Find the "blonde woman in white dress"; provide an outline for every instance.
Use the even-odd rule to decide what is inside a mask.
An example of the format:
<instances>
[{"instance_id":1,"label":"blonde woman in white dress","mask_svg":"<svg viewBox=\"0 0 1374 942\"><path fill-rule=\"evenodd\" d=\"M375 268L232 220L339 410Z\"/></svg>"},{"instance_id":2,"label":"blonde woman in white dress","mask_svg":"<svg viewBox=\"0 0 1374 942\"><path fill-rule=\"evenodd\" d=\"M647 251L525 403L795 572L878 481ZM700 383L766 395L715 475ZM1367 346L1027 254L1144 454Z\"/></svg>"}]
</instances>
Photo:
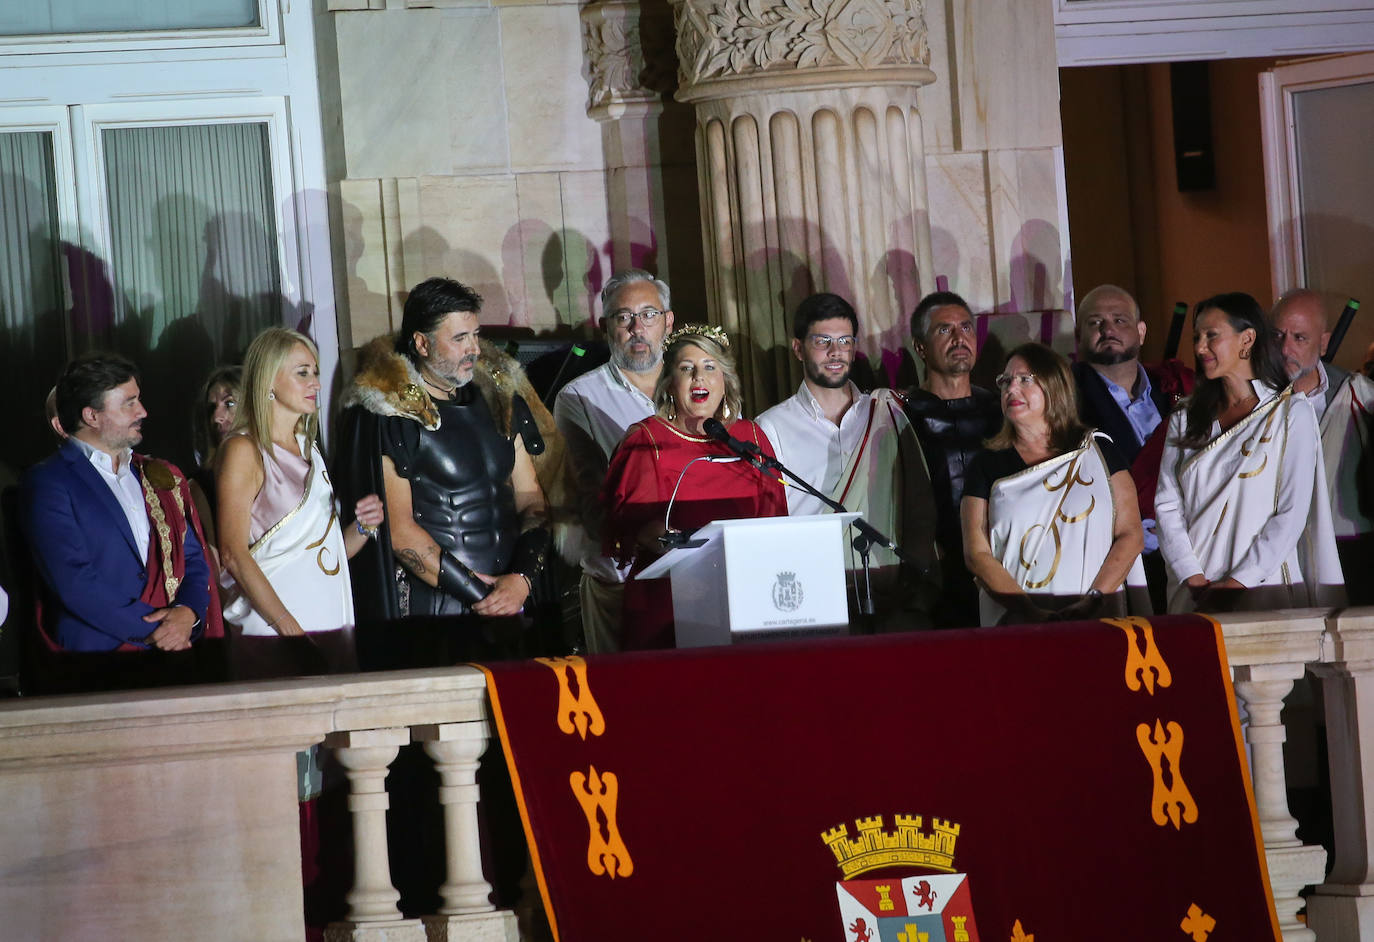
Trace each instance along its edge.
<instances>
[{"instance_id":1,"label":"blonde woman in white dress","mask_svg":"<svg viewBox=\"0 0 1374 942\"><path fill-rule=\"evenodd\" d=\"M375 494L359 499L347 523L342 519L317 442L320 381L317 350L309 338L295 331L278 327L262 331L250 346L244 362L243 396L233 428L220 447L217 475L220 555L224 565L225 623L240 652L251 652L252 665L235 655L240 674L317 672L307 663L279 657L286 649L255 645L252 640L313 635L329 669L350 668L353 607L347 559L358 553L383 519L383 504ZM277 653L276 669L267 663Z\"/></svg>"}]
</instances>

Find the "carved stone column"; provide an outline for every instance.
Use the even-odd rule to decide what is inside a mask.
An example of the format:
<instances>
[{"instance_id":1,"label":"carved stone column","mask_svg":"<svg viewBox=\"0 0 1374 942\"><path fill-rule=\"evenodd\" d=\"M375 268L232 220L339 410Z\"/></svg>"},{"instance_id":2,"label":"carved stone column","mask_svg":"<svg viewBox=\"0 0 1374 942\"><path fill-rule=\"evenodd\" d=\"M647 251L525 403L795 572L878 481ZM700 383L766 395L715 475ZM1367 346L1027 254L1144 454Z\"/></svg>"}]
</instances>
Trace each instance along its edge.
<instances>
[{"instance_id":1,"label":"carved stone column","mask_svg":"<svg viewBox=\"0 0 1374 942\"><path fill-rule=\"evenodd\" d=\"M711 318L737 336L748 411L793 394L789 319L799 300L815 291L831 291L850 299L860 316L862 346L870 357L904 345L907 318L923 291L933 287L919 88L933 81L922 0L673 0L680 72L678 98L695 104L697 116L697 161Z\"/></svg>"},{"instance_id":2,"label":"carved stone column","mask_svg":"<svg viewBox=\"0 0 1374 942\"><path fill-rule=\"evenodd\" d=\"M601 124L607 176L607 191L613 268L656 266L658 241L666 223L659 120L664 111L663 97L675 86L671 15L665 0L595 0L581 9L583 48L589 83L588 115Z\"/></svg>"},{"instance_id":3,"label":"carved stone column","mask_svg":"<svg viewBox=\"0 0 1374 942\"><path fill-rule=\"evenodd\" d=\"M413 728L413 739L424 743L425 752L434 760L441 779L439 800L444 809L447 877L440 889L442 903L437 915L423 918L431 942L452 939L482 939L494 942L517 942L518 928L514 913L506 911L497 912L489 899L492 888L483 876L477 812L479 793L476 777L478 761L486 747L489 737L488 724L484 721L420 726Z\"/></svg>"},{"instance_id":4,"label":"carved stone column","mask_svg":"<svg viewBox=\"0 0 1374 942\"><path fill-rule=\"evenodd\" d=\"M1322 664L1312 666L1322 681L1323 699L1325 703L1335 842L1331 874L1308 900L1308 923L1321 939L1374 939L1374 720L1374 610L1352 609L1330 619Z\"/></svg>"},{"instance_id":5,"label":"carved stone column","mask_svg":"<svg viewBox=\"0 0 1374 942\"><path fill-rule=\"evenodd\" d=\"M346 898L350 908L346 920L326 927L326 942L425 942L425 929L418 919L403 919L398 907L399 895L390 879L386 819L389 800L385 785L388 766L396 757L400 746L410 741L410 729L402 727L332 733L325 739L346 771L350 787L349 808L352 815L354 839L354 883Z\"/></svg>"}]
</instances>

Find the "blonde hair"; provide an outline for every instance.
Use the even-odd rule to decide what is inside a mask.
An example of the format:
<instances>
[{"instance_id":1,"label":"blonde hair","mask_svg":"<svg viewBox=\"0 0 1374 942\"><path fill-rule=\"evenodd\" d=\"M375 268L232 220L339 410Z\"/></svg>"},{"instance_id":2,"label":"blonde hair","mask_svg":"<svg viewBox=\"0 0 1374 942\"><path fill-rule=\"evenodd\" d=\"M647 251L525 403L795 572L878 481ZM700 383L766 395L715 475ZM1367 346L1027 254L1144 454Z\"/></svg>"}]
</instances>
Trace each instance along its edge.
<instances>
[{"instance_id":1,"label":"blonde hair","mask_svg":"<svg viewBox=\"0 0 1374 942\"><path fill-rule=\"evenodd\" d=\"M305 335L286 327L270 327L258 334L251 343L244 358L241 392L242 397L231 432L243 430L268 454L272 454L271 416L272 412L272 383L297 344L306 346L318 366L319 354L315 344ZM296 433L304 435L308 442L314 442L318 435L318 412L300 416L295 428Z\"/></svg>"},{"instance_id":2,"label":"blonde hair","mask_svg":"<svg viewBox=\"0 0 1374 942\"><path fill-rule=\"evenodd\" d=\"M686 329L675 332L663 355L661 371L655 387L653 398L656 414L665 420L670 417L669 407L677 407L672 398L671 382L681 351L688 346L695 346L714 359L725 379L725 392L715 417L724 421L737 419L742 416L742 392L735 362L728 349L712 337L704 333L696 333Z\"/></svg>"}]
</instances>

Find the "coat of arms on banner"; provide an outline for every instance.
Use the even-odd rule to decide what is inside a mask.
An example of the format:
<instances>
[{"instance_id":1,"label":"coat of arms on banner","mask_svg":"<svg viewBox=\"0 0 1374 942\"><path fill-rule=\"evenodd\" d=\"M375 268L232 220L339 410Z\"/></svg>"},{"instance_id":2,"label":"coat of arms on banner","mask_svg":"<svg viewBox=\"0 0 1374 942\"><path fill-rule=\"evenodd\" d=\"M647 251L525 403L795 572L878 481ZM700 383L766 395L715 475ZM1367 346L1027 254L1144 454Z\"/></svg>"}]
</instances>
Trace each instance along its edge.
<instances>
[{"instance_id":1,"label":"coat of arms on banner","mask_svg":"<svg viewBox=\"0 0 1374 942\"><path fill-rule=\"evenodd\" d=\"M801 582L797 580L794 572L785 572L778 572L772 591L773 603L778 610L784 612L792 612L800 608L804 597L804 592Z\"/></svg>"},{"instance_id":2,"label":"coat of arms on banner","mask_svg":"<svg viewBox=\"0 0 1374 942\"><path fill-rule=\"evenodd\" d=\"M933 818L930 831L922 831L922 818L897 814L892 831L884 830L882 816L856 820L858 838L850 839L847 824L823 833L822 838L834 853L845 879L836 884L845 942L979 942L967 874L952 872L959 825ZM877 879L851 879L869 871L907 866L943 873L897 874Z\"/></svg>"}]
</instances>

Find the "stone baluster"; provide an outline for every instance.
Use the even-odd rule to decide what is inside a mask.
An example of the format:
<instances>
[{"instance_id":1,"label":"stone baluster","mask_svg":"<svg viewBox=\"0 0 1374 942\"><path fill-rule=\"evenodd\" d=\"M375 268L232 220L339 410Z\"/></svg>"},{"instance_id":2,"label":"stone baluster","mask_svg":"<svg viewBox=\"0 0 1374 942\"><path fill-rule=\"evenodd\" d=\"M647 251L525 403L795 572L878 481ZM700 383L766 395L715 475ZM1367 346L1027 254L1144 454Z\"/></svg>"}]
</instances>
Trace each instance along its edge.
<instances>
[{"instance_id":1,"label":"stone baluster","mask_svg":"<svg viewBox=\"0 0 1374 942\"><path fill-rule=\"evenodd\" d=\"M1331 874L1308 899L1308 923L1323 942L1342 942L1374 938L1374 795L1374 609L1351 609L1329 619L1321 663L1312 667L1321 679L1325 706L1335 842Z\"/></svg>"},{"instance_id":2,"label":"stone baluster","mask_svg":"<svg viewBox=\"0 0 1374 942\"><path fill-rule=\"evenodd\" d=\"M425 751L435 762L441 781L439 799L444 811L447 870L446 880L440 889L442 903L437 915L423 917L430 942L443 942L450 939L479 939L491 942L518 942L518 929L515 914L509 911L496 911L489 898L492 888L483 876L477 812L479 794L476 778L478 762L489 740L489 727L485 720L480 721L417 726L413 730L414 740L424 743Z\"/></svg>"},{"instance_id":3,"label":"stone baluster","mask_svg":"<svg viewBox=\"0 0 1374 942\"><path fill-rule=\"evenodd\" d=\"M800 4L779 0L672 0L678 37L679 100L695 104L697 120L697 160L708 298L712 319L736 336L745 402L774 402L791 394L788 317L802 298L816 291L836 292L852 301L863 317L861 344L870 357L905 345L908 317L923 291L933 289L924 142L917 90L934 80L920 0L815 0Z\"/></svg>"},{"instance_id":4,"label":"stone baluster","mask_svg":"<svg viewBox=\"0 0 1374 942\"><path fill-rule=\"evenodd\" d=\"M1274 900L1284 942L1315 942L1317 935L1298 920L1297 913L1304 904L1301 888L1323 880L1327 852L1320 846L1305 845L1296 837L1297 823L1288 806L1283 750L1286 734L1281 718L1283 701L1304 673L1306 664L1319 660L1324 627L1323 612L1311 613L1241 613L1220 616L1234 678L1234 690L1249 721L1244 733L1249 750L1253 788Z\"/></svg>"},{"instance_id":5,"label":"stone baluster","mask_svg":"<svg viewBox=\"0 0 1374 942\"><path fill-rule=\"evenodd\" d=\"M398 907L399 895L391 881L385 813L390 805L385 783L389 764L396 758L400 746L410 742L410 732L407 727L331 732L325 741L346 771L350 786L349 807L352 816L354 840L354 884L346 898L349 905L349 912L345 921L331 924L326 931L326 942L423 942L426 938L424 927L418 919L403 919Z\"/></svg>"}]
</instances>

